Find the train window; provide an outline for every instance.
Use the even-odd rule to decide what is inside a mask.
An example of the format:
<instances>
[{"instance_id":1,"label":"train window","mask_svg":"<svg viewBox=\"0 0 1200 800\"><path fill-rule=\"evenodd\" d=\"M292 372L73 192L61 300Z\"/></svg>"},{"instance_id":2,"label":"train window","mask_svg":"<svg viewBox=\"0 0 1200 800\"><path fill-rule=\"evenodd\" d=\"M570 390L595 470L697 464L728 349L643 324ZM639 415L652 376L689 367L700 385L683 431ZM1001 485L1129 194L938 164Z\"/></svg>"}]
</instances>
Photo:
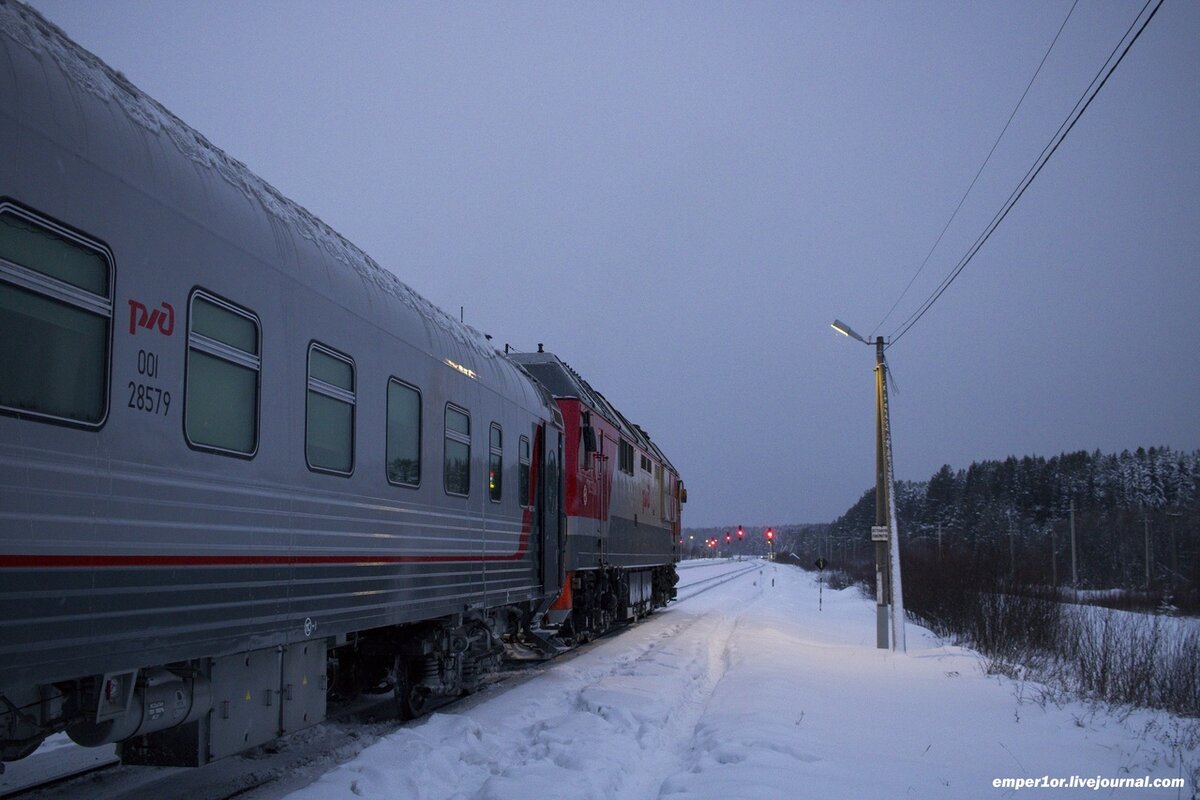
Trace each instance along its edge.
<instances>
[{"instance_id":1,"label":"train window","mask_svg":"<svg viewBox=\"0 0 1200 800\"><path fill-rule=\"evenodd\" d=\"M190 302L185 398L184 424L187 440L194 447L232 455L253 455L257 450L260 364L259 322L250 312L216 297L195 291Z\"/></svg>"},{"instance_id":2,"label":"train window","mask_svg":"<svg viewBox=\"0 0 1200 800\"><path fill-rule=\"evenodd\" d=\"M651 462L649 458L644 455L640 455L640 465L642 470L646 472L651 472Z\"/></svg>"},{"instance_id":3,"label":"train window","mask_svg":"<svg viewBox=\"0 0 1200 800\"><path fill-rule=\"evenodd\" d=\"M634 475L634 467L633 448L631 444L622 438L619 443L619 470L630 475Z\"/></svg>"},{"instance_id":4,"label":"train window","mask_svg":"<svg viewBox=\"0 0 1200 800\"><path fill-rule=\"evenodd\" d=\"M107 413L109 344L112 315L112 259L104 248L11 203L0 203L0 410L23 416L99 428Z\"/></svg>"},{"instance_id":5,"label":"train window","mask_svg":"<svg viewBox=\"0 0 1200 800\"><path fill-rule=\"evenodd\" d=\"M519 439L518 459L519 465L519 502L522 507L530 505L530 440L522 435Z\"/></svg>"},{"instance_id":6,"label":"train window","mask_svg":"<svg viewBox=\"0 0 1200 800\"><path fill-rule=\"evenodd\" d=\"M353 469L355 396L355 368L351 358L313 342L309 347L306 407L305 450L307 462L311 469L349 476Z\"/></svg>"},{"instance_id":7,"label":"train window","mask_svg":"<svg viewBox=\"0 0 1200 800\"><path fill-rule=\"evenodd\" d=\"M388 384L387 407L386 460L388 482L395 484L413 487L419 486L421 477L420 441L421 427L421 395L417 389L392 377Z\"/></svg>"},{"instance_id":8,"label":"train window","mask_svg":"<svg viewBox=\"0 0 1200 800\"><path fill-rule=\"evenodd\" d=\"M502 495L502 468L503 464L502 447L502 430L500 424L492 423L490 427L489 458L489 495L491 502L501 503Z\"/></svg>"},{"instance_id":9,"label":"train window","mask_svg":"<svg viewBox=\"0 0 1200 800\"><path fill-rule=\"evenodd\" d=\"M445 491L450 494L468 496L470 489L470 418L468 412L447 403L445 414L444 483Z\"/></svg>"}]
</instances>

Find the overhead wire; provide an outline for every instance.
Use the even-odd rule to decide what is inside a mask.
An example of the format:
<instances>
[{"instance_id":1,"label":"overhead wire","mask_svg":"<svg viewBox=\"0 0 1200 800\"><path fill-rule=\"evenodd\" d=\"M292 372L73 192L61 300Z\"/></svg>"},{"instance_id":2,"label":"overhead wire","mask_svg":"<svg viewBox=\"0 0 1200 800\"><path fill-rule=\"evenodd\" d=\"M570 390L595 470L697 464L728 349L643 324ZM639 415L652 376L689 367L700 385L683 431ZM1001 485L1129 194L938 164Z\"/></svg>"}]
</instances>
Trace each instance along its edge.
<instances>
[{"instance_id":1,"label":"overhead wire","mask_svg":"<svg viewBox=\"0 0 1200 800\"><path fill-rule=\"evenodd\" d=\"M1079 0L1074 0L1067 14L1008 118L985 158L925 257L914 274L889 310L866 338L873 339L875 334L884 324L899 305L924 269L986 167L1025 99L1078 4Z\"/></svg>"},{"instance_id":2,"label":"overhead wire","mask_svg":"<svg viewBox=\"0 0 1200 800\"><path fill-rule=\"evenodd\" d=\"M1164 0L1159 0L1133 36L1126 41L1129 35L1153 0L1148 0L1139 13L1057 131L1005 202L967 252L933 292L904 323L893 332L887 347L893 346L920 320L966 267L1009 213L1044 167L1102 89L1156 14ZM1120 55L1114 63L1113 56L1121 49Z\"/></svg>"}]
</instances>

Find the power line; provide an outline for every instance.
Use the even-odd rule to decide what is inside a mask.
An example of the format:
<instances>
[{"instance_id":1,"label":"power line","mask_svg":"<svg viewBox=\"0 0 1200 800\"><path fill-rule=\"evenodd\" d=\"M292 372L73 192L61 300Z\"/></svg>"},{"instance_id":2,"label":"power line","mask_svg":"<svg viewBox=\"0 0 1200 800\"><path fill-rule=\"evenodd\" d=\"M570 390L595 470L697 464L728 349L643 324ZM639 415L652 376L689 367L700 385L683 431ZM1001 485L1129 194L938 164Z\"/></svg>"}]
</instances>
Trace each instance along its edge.
<instances>
[{"instance_id":1,"label":"power line","mask_svg":"<svg viewBox=\"0 0 1200 800\"><path fill-rule=\"evenodd\" d=\"M1042 58L1002 129L960 200L917 270L897 299L889 310L867 337L870 341L896 309L925 267L984 170L1011 123L1059 38L1079 1L1075 0Z\"/></svg>"},{"instance_id":2,"label":"power line","mask_svg":"<svg viewBox=\"0 0 1200 800\"><path fill-rule=\"evenodd\" d=\"M1096 97L1160 8L1164 0L1158 0L1157 4L1125 46L1119 57L1108 67L1110 61L1153 0L1148 0L1102 67L1032 166L979 237L951 272L925 302L894 333L887 347L894 345L915 325L941 296L967 265L1016 204L1056 151Z\"/></svg>"}]
</instances>

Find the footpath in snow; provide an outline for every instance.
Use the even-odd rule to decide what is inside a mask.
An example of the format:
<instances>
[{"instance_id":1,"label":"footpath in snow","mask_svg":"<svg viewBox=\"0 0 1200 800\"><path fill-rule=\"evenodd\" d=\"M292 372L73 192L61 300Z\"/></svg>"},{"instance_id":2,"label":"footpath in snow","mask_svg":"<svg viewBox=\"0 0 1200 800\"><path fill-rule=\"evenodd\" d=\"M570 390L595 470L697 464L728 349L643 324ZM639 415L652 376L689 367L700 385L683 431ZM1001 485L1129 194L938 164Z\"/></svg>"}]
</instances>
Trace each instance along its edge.
<instances>
[{"instance_id":1,"label":"footpath in snow","mask_svg":"<svg viewBox=\"0 0 1200 800\"><path fill-rule=\"evenodd\" d=\"M1012 796L1190 798L1200 753L1181 744L1194 723L1151 712L1116 713L1079 703L1046 703L1037 686L985 674L978 654L942 644L928 632L910 624L906 656L874 648L874 606L854 590L826 591L821 612L815 575L759 561L748 573L688 597L635 627L499 695L451 713L438 713L385 737L288 798L292 800L446 798L479 800L713 798L975 798ZM995 789L995 778L1186 778L1184 789ZM682 565L683 583L723 567Z\"/></svg>"}]
</instances>

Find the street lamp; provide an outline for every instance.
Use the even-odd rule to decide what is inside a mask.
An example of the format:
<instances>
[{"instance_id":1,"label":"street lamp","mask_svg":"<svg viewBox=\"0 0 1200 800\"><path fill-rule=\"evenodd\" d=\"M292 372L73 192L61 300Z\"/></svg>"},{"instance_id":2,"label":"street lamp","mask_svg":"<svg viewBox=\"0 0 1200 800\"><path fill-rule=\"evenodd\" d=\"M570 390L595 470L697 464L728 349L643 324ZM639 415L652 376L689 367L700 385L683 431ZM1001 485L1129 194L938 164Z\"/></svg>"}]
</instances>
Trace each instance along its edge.
<instances>
[{"instance_id":1,"label":"street lamp","mask_svg":"<svg viewBox=\"0 0 1200 800\"><path fill-rule=\"evenodd\" d=\"M876 559L877 615L877 647L885 650L889 645L889 615L890 619L892 649L906 650L902 588L900 570L898 531L896 519L891 439L886 380L885 341L882 336L875 338L876 362L876 519L871 531L871 538L875 545ZM868 345L872 344L843 322L835 319L832 326L837 332Z\"/></svg>"},{"instance_id":2,"label":"street lamp","mask_svg":"<svg viewBox=\"0 0 1200 800\"><path fill-rule=\"evenodd\" d=\"M866 339L857 333L847 324L835 319L831 325L835 330L844 335L852 338L865 344L869 344Z\"/></svg>"}]
</instances>

